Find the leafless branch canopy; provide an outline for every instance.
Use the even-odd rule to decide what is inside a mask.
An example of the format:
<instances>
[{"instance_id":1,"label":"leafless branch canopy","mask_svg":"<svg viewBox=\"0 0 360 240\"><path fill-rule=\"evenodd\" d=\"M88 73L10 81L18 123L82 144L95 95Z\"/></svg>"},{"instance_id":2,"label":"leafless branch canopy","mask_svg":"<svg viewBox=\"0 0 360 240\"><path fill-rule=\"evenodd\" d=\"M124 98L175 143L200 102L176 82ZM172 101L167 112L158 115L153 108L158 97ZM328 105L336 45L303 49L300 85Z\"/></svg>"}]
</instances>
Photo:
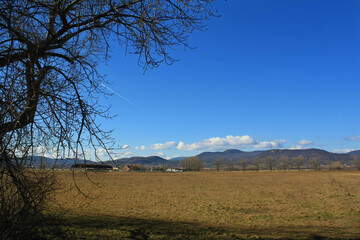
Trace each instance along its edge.
<instances>
[{"instance_id":1,"label":"leafless branch canopy","mask_svg":"<svg viewBox=\"0 0 360 240\"><path fill-rule=\"evenodd\" d=\"M96 123L96 117L109 117L105 108L100 106L97 101L99 93L104 93L103 85L104 79L96 70L98 59L108 58L109 43L116 39L124 47L124 51L139 55L139 64L146 68L157 67L162 61L171 64L174 60L169 54L172 48L179 45L187 46L187 38L192 31L203 29L203 23L213 14L210 0L50 0L2 0L0 4L0 141L2 153L6 148L28 153L38 144L54 147L60 156L65 149L78 157L79 152L84 152L85 146L102 147L106 149L106 140L109 136Z\"/></svg>"},{"instance_id":2,"label":"leafless branch canopy","mask_svg":"<svg viewBox=\"0 0 360 240\"><path fill-rule=\"evenodd\" d=\"M99 149L107 151L109 157L112 144L109 132L103 131L97 123L97 117L110 117L106 108L98 104L98 97L104 93L105 79L97 71L97 62L108 58L110 44L116 39L124 48L124 52L138 55L140 65L146 69L156 67L163 62L170 64L175 60L168 55L172 48L179 45L187 46L187 38L192 31L204 28L201 24L213 14L210 0L1 0L0 5L0 227L0 238L9 239L22 239L22 233L29 237L35 226L41 226L34 222L35 216L40 213L49 193L54 189L55 181L53 177L53 171L31 170L24 168L30 164L37 150L51 152L56 159L70 158L86 160L87 149L92 149L96 158L100 159L97 153Z\"/></svg>"}]
</instances>

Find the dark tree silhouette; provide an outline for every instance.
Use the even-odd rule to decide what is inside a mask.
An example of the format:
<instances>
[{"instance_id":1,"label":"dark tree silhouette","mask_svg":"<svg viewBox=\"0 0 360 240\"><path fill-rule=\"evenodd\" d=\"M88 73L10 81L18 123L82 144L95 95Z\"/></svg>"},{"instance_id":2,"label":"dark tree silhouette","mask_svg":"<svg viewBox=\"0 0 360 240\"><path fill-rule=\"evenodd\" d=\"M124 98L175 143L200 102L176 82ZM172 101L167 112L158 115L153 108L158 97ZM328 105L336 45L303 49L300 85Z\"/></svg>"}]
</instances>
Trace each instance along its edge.
<instances>
[{"instance_id":1,"label":"dark tree silhouette","mask_svg":"<svg viewBox=\"0 0 360 240\"><path fill-rule=\"evenodd\" d=\"M204 21L213 15L211 1L171 0L99 0L95 1L79 0L1 0L0 5L0 154L1 208L0 219L5 219L10 211L22 217L11 219L7 222L17 224L26 216L31 215L43 200L35 201L31 192L48 193L53 183L49 170L45 175L30 174L26 167L30 165L34 154L51 153L58 159L69 157L77 159L87 159L87 149L93 148L97 159L97 148L105 149L111 158L109 152L113 146L110 132L103 131L97 123L99 117L110 118L107 108L98 104L98 96L105 93L104 88L106 81L97 70L97 62L109 58L110 43L116 38L125 52L139 55L139 64L146 69L156 67L163 62L170 64L175 61L169 54L169 50L180 45L188 47L187 38L195 30L202 30ZM11 197L17 197L19 211L11 211ZM4 236L10 238L7 234L13 227L9 226Z\"/></svg>"}]
</instances>

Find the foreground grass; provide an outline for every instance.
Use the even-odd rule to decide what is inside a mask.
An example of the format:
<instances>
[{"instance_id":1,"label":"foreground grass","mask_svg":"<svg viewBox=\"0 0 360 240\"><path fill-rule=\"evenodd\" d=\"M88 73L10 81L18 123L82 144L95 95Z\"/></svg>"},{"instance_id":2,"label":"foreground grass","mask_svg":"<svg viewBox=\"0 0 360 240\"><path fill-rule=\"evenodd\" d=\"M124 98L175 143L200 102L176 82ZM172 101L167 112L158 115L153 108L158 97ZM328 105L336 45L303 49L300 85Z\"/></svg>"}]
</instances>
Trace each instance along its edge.
<instances>
[{"instance_id":1,"label":"foreground grass","mask_svg":"<svg viewBox=\"0 0 360 240\"><path fill-rule=\"evenodd\" d=\"M55 211L58 207L69 212L63 217L62 226L63 230L75 238L94 239L233 239L251 238L346 239L355 239L360 237L360 173L354 172L277 172L273 173L211 172L170 174L162 173L93 173L89 175L90 179L101 186L100 189L90 182L84 174L76 173L76 182L83 191L90 194L94 199L79 197L76 189L70 190L73 176L68 172L61 172L59 177L66 188L58 192L51 207Z\"/></svg>"},{"instance_id":2,"label":"foreground grass","mask_svg":"<svg viewBox=\"0 0 360 240\"><path fill-rule=\"evenodd\" d=\"M331 227L317 228L309 226L301 228L291 227L279 227L275 228L271 227L265 228L260 227L256 228L232 228L208 226L199 224L179 222L168 222L156 220L136 219L108 216L84 216L72 215L63 217L54 221L47 225L47 236L51 239L180 239L260 239L357 239L358 235L350 234L341 229Z\"/></svg>"}]
</instances>

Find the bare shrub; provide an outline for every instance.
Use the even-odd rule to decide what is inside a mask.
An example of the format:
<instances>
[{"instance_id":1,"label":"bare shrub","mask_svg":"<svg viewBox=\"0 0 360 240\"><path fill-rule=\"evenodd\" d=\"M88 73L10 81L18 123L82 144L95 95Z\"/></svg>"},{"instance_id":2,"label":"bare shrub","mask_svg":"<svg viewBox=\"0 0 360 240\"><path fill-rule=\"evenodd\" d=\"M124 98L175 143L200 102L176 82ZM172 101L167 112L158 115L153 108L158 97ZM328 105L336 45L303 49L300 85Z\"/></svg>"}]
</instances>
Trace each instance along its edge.
<instances>
[{"instance_id":1,"label":"bare shrub","mask_svg":"<svg viewBox=\"0 0 360 240\"><path fill-rule=\"evenodd\" d=\"M39 229L44 220L42 212L49 198L49 196L53 191L56 183L53 171L37 169L30 169L23 165L16 166L20 161L4 153L0 156L2 164L0 172L0 239L17 239L21 238L26 239L37 239L39 236Z\"/></svg>"}]
</instances>

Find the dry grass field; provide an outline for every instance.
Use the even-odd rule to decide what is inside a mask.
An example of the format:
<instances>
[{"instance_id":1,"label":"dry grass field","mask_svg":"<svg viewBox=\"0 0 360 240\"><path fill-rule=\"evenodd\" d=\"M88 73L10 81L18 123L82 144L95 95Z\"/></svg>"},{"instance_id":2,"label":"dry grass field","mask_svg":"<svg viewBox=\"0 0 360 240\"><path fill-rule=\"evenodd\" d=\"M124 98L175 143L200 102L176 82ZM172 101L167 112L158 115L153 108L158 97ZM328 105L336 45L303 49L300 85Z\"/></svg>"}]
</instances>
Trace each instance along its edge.
<instances>
[{"instance_id":1,"label":"dry grass field","mask_svg":"<svg viewBox=\"0 0 360 240\"><path fill-rule=\"evenodd\" d=\"M312 172L308 171L274 172L201 172L179 173L124 173L120 172L98 173L90 173L89 176L93 183L82 173L76 173L76 182L83 192L89 194L91 198L83 198L74 187L71 172L58 172L58 177L65 187L59 190L51 204L52 211L65 210L63 229L75 238L94 239L246 239L251 238L274 239L360 239L360 172Z\"/></svg>"}]
</instances>

